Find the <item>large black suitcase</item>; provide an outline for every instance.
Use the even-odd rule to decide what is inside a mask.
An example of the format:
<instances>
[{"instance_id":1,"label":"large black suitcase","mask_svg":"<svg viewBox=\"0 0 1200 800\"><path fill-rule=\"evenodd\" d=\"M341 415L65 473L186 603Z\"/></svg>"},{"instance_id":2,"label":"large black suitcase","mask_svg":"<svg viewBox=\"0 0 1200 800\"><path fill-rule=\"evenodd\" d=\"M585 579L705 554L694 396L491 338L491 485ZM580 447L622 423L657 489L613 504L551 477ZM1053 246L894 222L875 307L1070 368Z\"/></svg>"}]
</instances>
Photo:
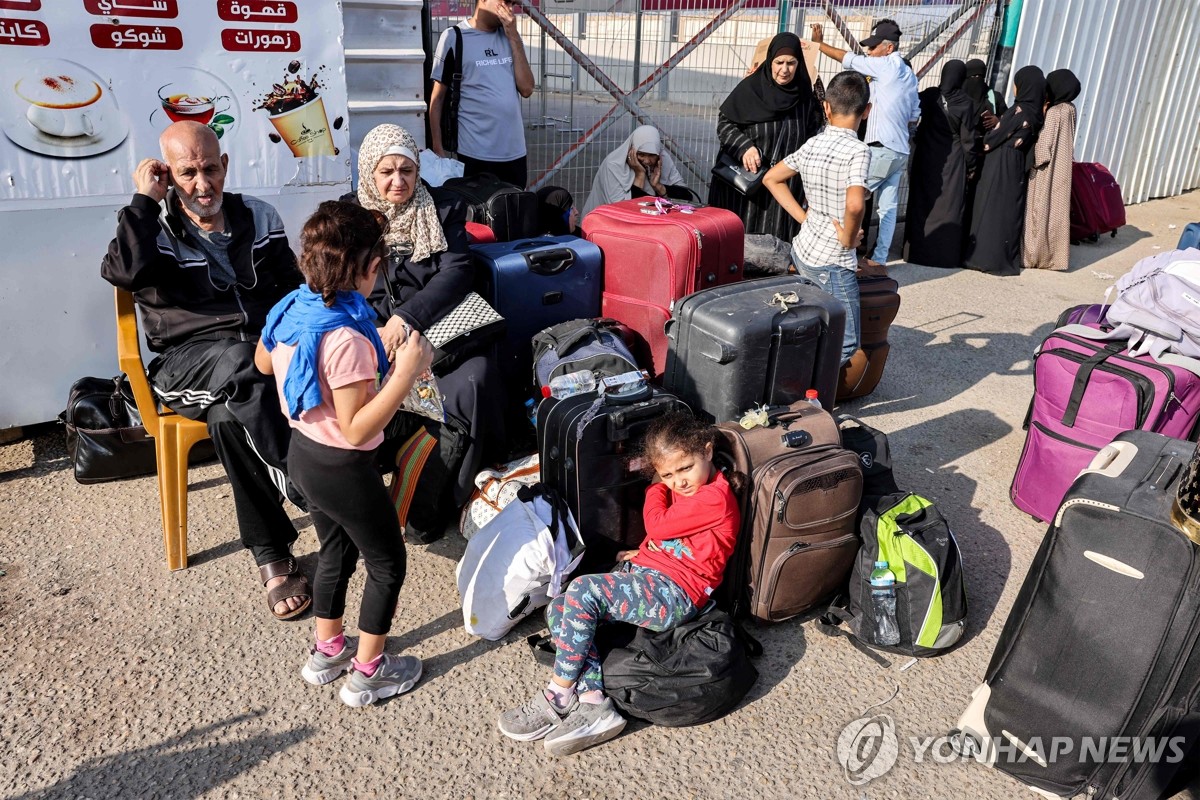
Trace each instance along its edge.
<instances>
[{"instance_id":1,"label":"large black suitcase","mask_svg":"<svg viewBox=\"0 0 1200 800\"><path fill-rule=\"evenodd\" d=\"M477 176L450 179L444 182L443 187L462 198L468 207L468 222L480 223L489 227L499 242L530 238L538 235L539 203L536 194L503 181L493 175L485 173Z\"/></svg>"},{"instance_id":2,"label":"large black suitcase","mask_svg":"<svg viewBox=\"0 0 1200 800\"><path fill-rule=\"evenodd\" d=\"M736 283L695 292L678 300L666 328L669 348L662 386L689 404L697 415L719 422L735 420L755 404L786 405L804 399L807 389L816 388L822 406L829 411L835 401L845 320L845 307L836 298L798 276L780 276Z\"/></svg>"},{"instance_id":3,"label":"large black suitcase","mask_svg":"<svg viewBox=\"0 0 1200 800\"><path fill-rule=\"evenodd\" d=\"M672 395L649 387L643 392L620 403L601 398L593 393L556 400L548 397L537 408L537 434L542 482L554 488L565 498L575 517L587 550L580 570L586 572L604 570L614 565L618 551L636 548L646 536L642 512L648 481L632 458L649 423L667 412L688 408Z\"/></svg>"},{"instance_id":4,"label":"large black suitcase","mask_svg":"<svg viewBox=\"0 0 1200 800\"><path fill-rule=\"evenodd\" d=\"M1125 432L1100 452L1072 485L1041 544L1001 633L985 677L959 721L958 743L977 752L979 759L1037 789L1064 797L1083 793L1098 799L1147 800L1161 796L1200 734L1200 560L1200 547L1171 522L1171 508L1179 478L1196 445L1144 431Z\"/></svg>"}]
</instances>

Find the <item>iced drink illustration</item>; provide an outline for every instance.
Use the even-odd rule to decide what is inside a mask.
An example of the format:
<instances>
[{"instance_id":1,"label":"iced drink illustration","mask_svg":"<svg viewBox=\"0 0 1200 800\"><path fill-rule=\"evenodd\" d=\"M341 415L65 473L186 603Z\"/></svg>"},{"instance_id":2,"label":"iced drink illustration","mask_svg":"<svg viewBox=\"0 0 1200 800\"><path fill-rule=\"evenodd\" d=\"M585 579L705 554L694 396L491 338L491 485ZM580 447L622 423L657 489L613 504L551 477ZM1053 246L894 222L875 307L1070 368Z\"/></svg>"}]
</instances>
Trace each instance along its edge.
<instances>
[{"instance_id":1,"label":"iced drink illustration","mask_svg":"<svg viewBox=\"0 0 1200 800\"><path fill-rule=\"evenodd\" d=\"M315 75L308 81L297 75L287 75L282 84L274 84L271 91L256 108L266 110L278 134L288 145L293 155L300 157L336 154L330 126L325 110L323 101L318 92L319 84Z\"/></svg>"}]
</instances>

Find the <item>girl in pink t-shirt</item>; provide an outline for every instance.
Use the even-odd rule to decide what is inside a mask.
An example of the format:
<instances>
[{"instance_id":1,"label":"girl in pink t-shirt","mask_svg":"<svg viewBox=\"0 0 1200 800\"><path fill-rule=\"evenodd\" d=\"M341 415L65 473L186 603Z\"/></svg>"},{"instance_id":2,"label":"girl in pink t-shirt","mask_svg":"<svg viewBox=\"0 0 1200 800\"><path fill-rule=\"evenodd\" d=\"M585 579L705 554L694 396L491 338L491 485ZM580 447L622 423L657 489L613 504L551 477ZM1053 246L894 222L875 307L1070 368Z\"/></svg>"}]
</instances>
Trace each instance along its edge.
<instances>
[{"instance_id":1,"label":"girl in pink t-shirt","mask_svg":"<svg viewBox=\"0 0 1200 800\"><path fill-rule=\"evenodd\" d=\"M306 497L320 544L313 592L317 639L300 674L310 683L323 686L349 670L351 674L339 693L346 705L361 706L411 689L422 673L421 660L382 652L406 573L406 553L395 511L375 463L374 452L383 439L382 433L417 379L431 364L432 348L420 333L409 333L392 354L387 353L374 326L375 312L366 302L384 252L385 216L350 203L324 202L306 222L302 232L300 266L307 283L285 297L270 312L254 359L259 369L276 377L283 408L293 429L288 456L288 475ZM344 635L343 622L347 586L361 552L367 574L359 618L358 642Z\"/></svg>"}]
</instances>

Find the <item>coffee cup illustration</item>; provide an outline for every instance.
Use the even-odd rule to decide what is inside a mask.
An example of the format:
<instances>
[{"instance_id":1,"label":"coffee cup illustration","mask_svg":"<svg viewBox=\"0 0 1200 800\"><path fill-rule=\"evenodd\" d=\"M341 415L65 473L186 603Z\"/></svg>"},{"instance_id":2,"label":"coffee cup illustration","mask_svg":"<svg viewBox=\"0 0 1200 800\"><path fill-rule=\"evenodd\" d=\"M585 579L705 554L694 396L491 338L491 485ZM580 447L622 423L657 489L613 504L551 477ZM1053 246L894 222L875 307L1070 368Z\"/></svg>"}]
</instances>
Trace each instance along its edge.
<instances>
[{"instance_id":1,"label":"coffee cup illustration","mask_svg":"<svg viewBox=\"0 0 1200 800\"><path fill-rule=\"evenodd\" d=\"M28 103L25 117L34 128L47 135L65 138L93 136L103 129L106 101L104 90L97 82L86 76L69 74L63 70L56 70L45 74L38 73L22 77L15 85L16 95Z\"/></svg>"},{"instance_id":2,"label":"coffee cup illustration","mask_svg":"<svg viewBox=\"0 0 1200 800\"><path fill-rule=\"evenodd\" d=\"M273 85L272 90L256 108L268 111L269 118L279 137L286 142L294 157L329 156L337 154L323 100L318 92L319 84L315 76L307 82L302 78L289 76L282 83ZM294 73L299 69L298 62L294 62L295 69L289 64L289 72Z\"/></svg>"},{"instance_id":3,"label":"coffee cup illustration","mask_svg":"<svg viewBox=\"0 0 1200 800\"><path fill-rule=\"evenodd\" d=\"M197 87L188 87L178 83L169 83L159 88L158 97L163 111L172 122L188 120L207 125L211 123L216 115L224 114L230 107L230 98L225 95L214 95L214 93L191 91Z\"/></svg>"},{"instance_id":4,"label":"coffee cup illustration","mask_svg":"<svg viewBox=\"0 0 1200 800\"><path fill-rule=\"evenodd\" d=\"M299 157L335 154L333 138L322 98L318 97L304 105L287 112L269 117L278 134L288 146L294 156Z\"/></svg>"}]
</instances>

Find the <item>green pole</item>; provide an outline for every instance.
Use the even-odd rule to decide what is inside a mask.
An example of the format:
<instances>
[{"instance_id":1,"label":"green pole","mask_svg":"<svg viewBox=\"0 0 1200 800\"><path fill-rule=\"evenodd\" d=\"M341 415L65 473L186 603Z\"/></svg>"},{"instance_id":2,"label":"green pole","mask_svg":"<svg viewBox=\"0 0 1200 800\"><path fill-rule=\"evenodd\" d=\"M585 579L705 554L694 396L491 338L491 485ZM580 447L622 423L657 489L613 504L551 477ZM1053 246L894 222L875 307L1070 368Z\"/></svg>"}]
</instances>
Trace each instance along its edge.
<instances>
[{"instance_id":1,"label":"green pole","mask_svg":"<svg viewBox=\"0 0 1200 800\"><path fill-rule=\"evenodd\" d=\"M790 0L780 0L777 27L777 33L787 32L787 26L790 13Z\"/></svg>"}]
</instances>

